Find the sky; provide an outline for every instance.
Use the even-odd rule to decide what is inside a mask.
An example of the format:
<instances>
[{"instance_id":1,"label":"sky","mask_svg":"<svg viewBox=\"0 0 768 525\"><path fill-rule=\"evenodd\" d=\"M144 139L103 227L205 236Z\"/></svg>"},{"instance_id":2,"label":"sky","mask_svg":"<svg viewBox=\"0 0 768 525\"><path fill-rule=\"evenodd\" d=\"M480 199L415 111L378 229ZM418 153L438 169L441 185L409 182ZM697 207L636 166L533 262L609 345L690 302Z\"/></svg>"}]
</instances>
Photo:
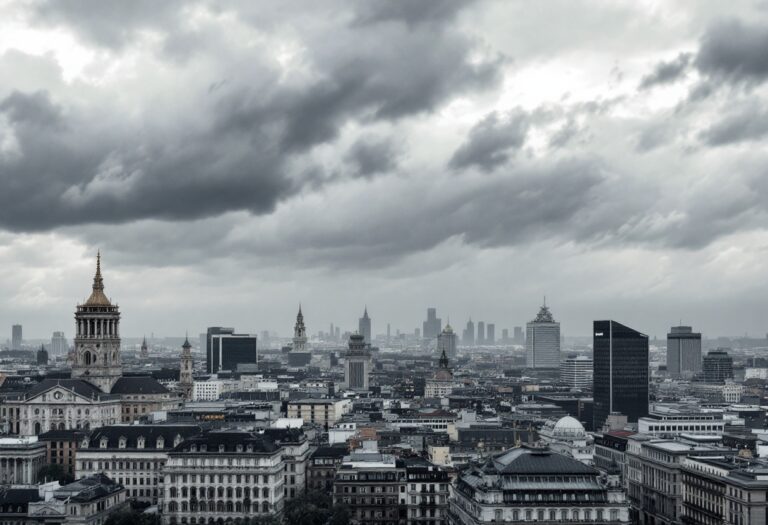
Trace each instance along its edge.
<instances>
[{"instance_id":1,"label":"sky","mask_svg":"<svg viewBox=\"0 0 768 525\"><path fill-rule=\"evenodd\" d=\"M611 318L656 337L682 321L707 335L764 335L768 332L768 0L432 1L168 1L0 0L0 339L14 322L24 324L26 337L47 337L56 329L72 337L74 307L89 295L97 250L101 251L106 293L121 306L123 335L200 333L206 326L223 325L245 332L270 330L289 336L300 302L310 334L332 323L353 330L366 304L376 333L419 328L429 306L459 330L469 318L495 323L497 333L532 320L545 296L565 335L589 335L592 320Z\"/></svg>"}]
</instances>

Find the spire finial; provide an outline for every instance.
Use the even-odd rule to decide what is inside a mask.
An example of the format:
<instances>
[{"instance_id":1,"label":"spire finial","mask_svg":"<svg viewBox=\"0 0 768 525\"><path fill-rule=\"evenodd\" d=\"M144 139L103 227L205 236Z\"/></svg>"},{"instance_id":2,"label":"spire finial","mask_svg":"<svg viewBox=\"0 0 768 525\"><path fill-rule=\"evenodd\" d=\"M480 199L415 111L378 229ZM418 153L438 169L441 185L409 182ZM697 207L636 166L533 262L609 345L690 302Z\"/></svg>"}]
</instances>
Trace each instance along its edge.
<instances>
[{"instance_id":1,"label":"spire finial","mask_svg":"<svg viewBox=\"0 0 768 525\"><path fill-rule=\"evenodd\" d=\"M103 291L104 288L103 283L103 279L101 274L100 259L100 249L97 253L97 259L96 272L94 277L93 290L96 291Z\"/></svg>"},{"instance_id":2,"label":"spire finial","mask_svg":"<svg viewBox=\"0 0 768 525\"><path fill-rule=\"evenodd\" d=\"M546 307L546 295L544 295L543 298L543 306Z\"/></svg>"}]
</instances>

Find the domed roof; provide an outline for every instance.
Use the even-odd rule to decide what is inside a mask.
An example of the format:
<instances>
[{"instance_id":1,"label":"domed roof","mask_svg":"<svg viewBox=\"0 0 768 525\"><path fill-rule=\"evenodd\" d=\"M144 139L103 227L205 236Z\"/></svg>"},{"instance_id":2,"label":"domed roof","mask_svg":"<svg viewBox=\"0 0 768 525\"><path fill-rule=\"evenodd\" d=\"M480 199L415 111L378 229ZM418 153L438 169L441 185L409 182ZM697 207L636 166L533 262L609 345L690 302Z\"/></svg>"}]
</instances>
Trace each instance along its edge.
<instances>
[{"instance_id":1,"label":"domed roof","mask_svg":"<svg viewBox=\"0 0 768 525\"><path fill-rule=\"evenodd\" d=\"M576 437L585 436L586 434L584 427L578 420L570 416L566 416L557 421L553 428L553 434L557 437Z\"/></svg>"}]
</instances>

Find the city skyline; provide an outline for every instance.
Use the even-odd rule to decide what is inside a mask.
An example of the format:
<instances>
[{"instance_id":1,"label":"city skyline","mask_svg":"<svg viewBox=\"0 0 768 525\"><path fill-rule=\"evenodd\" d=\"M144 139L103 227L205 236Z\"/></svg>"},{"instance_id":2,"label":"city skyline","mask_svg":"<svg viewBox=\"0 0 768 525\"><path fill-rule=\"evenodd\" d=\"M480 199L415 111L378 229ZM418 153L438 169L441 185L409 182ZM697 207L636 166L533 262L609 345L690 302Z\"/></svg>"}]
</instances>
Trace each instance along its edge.
<instances>
[{"instance_id":1,"label":"city skyline","mask_svg":"<svg viewBox=\"0 0 768 525\"><path fill-rule=\"evenodd\" d=\"M457 325L470 316L510 328L524 323L543 294L551 295L565 334L587 335L593 319L618 318L659 338L680 319L709 335L763 335L768 293L765 158L768 67L763 47L768 28L764 2L631 3L553 2L532 11L525 2L263 2L215 8L202 1L179 6L110 5L97 12L61 2L8 3L0 11L0 169L0 297L0 326L22 323L28 338L45 337L68 326L72 301L99 248L110 268L111 292L133 311L124 324L125 333L183 332L223 323L251 331L266 328L289 332L292 309L301 301L317 329L333 321L352 328L364 303L370 306L378 322L409 331L420 325L423 309L434 305Z\"/></svg>"}]
</instances>

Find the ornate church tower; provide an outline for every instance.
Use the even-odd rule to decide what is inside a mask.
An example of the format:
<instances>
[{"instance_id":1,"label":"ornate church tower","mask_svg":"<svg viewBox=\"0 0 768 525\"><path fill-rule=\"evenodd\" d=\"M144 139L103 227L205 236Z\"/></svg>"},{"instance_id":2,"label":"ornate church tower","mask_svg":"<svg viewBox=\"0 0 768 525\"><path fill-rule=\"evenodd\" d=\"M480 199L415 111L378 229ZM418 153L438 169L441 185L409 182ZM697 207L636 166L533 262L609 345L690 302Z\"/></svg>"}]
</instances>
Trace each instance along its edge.
<instances>
[{"instance_id":1,"label":"ornate church tower","mask_svg":"<svg viewBox=\"0 0 768 525\"><path fill-rule=\"evenodd\" d=\"M140 354L141 359L146 359L149 357L148 350L148 346L146 341L146 337L144 337L141 345Z\"/></svg>"},{"instance_id":2,"label":"ornate church tower","mask_svg":"<svg viewBox=\"0 0 768 525\"><path fill-rule=\"evenodd\" d=\"M180 369L179 388L185 399L191 400L193 387L193 360L191 352L191 344L189 343L188 336L182 346L182 351L180 359Z\"/></svg>"},{"instance_id":3,"label":"ornate church tower","mask_svg":"<svg viewBox=\"0 0 768 525\"><path fill-rule=\"evenodd\" d=\"M306 329L304 324L304 320L301 308L299 305L299 310L297 316L294 332L292 352L304 352L307 342Z\"/></svg>"},{"instance_id":4,"label":"ornate church tower","mask_svg":"<svg viewBox=\"0 0 768 525\"><path fill-rule=\"evenodd\" d=\"M86 380L108 394L117 380L122 376L120 349L119 326L120 315L117 305L113 305L105 295L100 265L100 255L98 253L96 271L91 295L84 304L78 305L75 313L76 329L75 345L72 367L72 378Z\"/></svg>"}]
</instances>

